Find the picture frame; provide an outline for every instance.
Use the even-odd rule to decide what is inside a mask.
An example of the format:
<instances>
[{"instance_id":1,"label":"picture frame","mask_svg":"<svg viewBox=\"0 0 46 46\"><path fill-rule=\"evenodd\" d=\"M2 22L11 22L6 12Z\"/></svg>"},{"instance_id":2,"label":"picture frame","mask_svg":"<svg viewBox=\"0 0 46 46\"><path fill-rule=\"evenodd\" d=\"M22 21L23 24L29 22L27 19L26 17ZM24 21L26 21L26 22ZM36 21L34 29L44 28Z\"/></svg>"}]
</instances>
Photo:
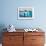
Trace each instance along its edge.
<instances>
[{"instance_id":1,"label":"picture frame","mask_svg":"<svg viewBox=\"0 0 46 46\"><path fill-rule=\"evenodd\" d=\"M30 7L19 7L18 10L18 19L33 19L34 17L34 8Z\"/></svg>"}]
</instances>

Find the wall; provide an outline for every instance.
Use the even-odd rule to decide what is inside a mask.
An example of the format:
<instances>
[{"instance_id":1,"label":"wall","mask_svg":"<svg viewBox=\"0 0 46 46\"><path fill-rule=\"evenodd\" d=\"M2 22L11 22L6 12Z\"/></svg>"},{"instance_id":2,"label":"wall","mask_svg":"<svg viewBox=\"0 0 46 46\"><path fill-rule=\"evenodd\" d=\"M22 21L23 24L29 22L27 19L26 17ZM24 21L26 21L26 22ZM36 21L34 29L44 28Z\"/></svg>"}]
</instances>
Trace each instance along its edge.
<instances>
[{"instance_id":1,"label":"wall","mask_svg":"<svg viewBox=\"0 0 46 46\"><path fill-rule=\"evenodd\" d=\"M34 27L38 27L40 25L42 27L46 28L46 20L45 22L46 18L46 7L45 3L46 5L46 0L42 1L44 0L1 0L1 11L0 20L0 24L3 24L7 26L7 25L12 24L17 28L27 28L31 27L29 28ZM32 20L17 20L17 8L20 7L24 7L25 6L29 6L34 8L34 14L35 18Z\"/></svg>"}]
</instances>

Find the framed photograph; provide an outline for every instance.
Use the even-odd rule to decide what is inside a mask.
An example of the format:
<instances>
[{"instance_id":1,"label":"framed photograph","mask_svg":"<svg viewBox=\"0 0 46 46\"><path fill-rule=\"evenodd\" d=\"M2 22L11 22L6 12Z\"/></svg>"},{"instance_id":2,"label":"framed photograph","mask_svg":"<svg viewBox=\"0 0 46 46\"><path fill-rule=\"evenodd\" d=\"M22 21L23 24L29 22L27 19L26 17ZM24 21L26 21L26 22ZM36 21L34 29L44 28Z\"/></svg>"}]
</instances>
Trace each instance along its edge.
<instances>
[{"instance_id":1,"label":"framed photograph","mask_svg":"<svg viewBox=\"0 0 46 46\"><path fill-rule=\"evenodd\" d=\"M34 17L34 8L30 7L19 7L18 10L18 19L33 19Z\"/></svg>"}]
</instances>

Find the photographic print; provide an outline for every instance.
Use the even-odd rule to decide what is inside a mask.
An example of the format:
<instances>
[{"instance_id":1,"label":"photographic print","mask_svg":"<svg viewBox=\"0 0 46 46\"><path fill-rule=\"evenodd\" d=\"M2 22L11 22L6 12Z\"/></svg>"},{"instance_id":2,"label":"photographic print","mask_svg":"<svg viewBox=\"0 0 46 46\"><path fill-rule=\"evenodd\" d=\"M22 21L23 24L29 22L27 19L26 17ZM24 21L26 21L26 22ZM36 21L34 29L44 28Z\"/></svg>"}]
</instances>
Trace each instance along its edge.
<instances>
[{"instance_id":1,"label":"photographic print","mask_svg":"<svg viewBox=\"0 0 46 46\"><path fill-rule=\"evenodd\" d=\"M34 15L34 8L30 7L19 7L18 10L18 19L33 19Z\"/></svg>"}]
</instances>

